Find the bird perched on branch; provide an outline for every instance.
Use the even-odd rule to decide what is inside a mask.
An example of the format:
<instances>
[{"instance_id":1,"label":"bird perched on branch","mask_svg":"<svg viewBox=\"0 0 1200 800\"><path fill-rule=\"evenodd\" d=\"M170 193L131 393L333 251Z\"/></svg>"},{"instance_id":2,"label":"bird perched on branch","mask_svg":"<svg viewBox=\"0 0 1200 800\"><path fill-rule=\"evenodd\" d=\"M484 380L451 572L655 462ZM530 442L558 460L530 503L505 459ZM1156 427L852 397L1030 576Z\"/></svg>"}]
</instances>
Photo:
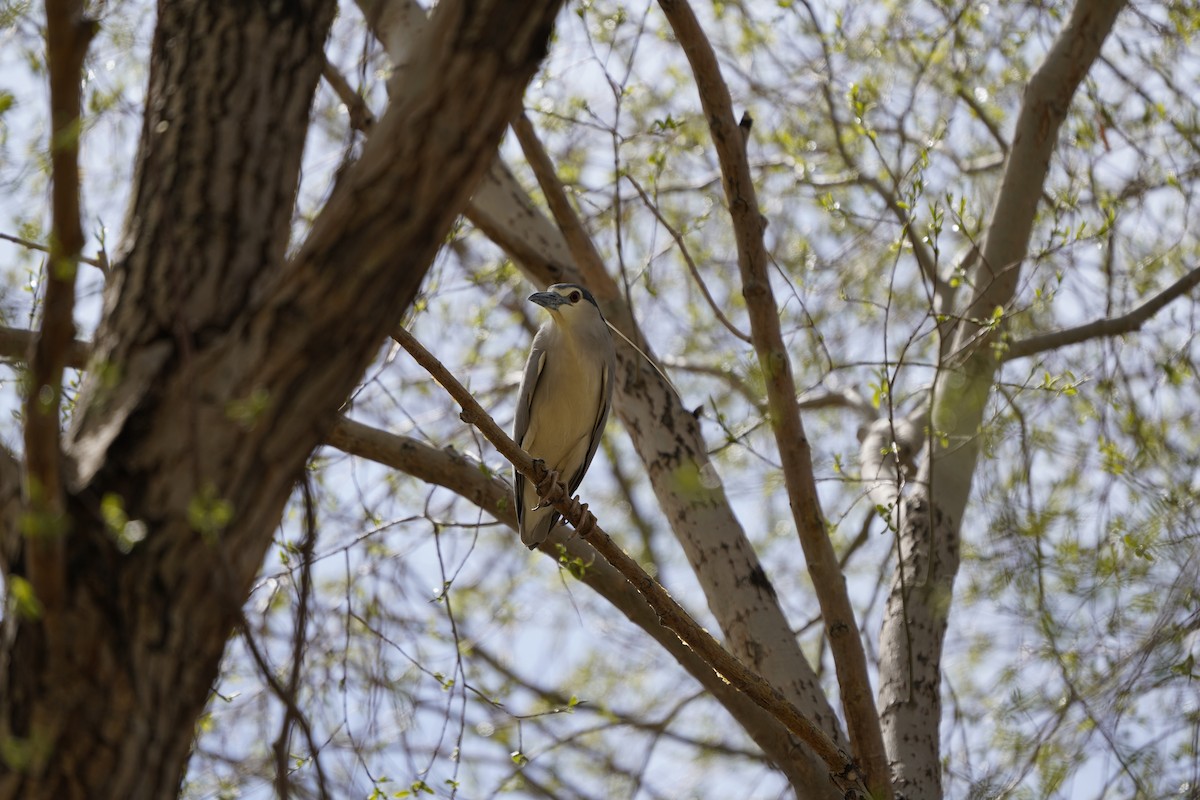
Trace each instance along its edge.
<instances>
[{"instance_id":1,"label":"bird perched on branch","mask_svg":"<svg viewBox=\"0 0 1200 800\"><path fill-rule=\"evenodd\" d=\"M570 495L575 492L596 453L611 405L615 359L614 347L609 329L591 293L577 284L554 284L546 291L531 294L528 299L548 310L550 317L535 335L520 388L513 439L534 458L542 460L547 468L565 481ZM516 510L522 542L532 550L542 543L561 516L550 506L542 507L535 487L518 471L515 476Z\"/></svg>"}]
</instances>

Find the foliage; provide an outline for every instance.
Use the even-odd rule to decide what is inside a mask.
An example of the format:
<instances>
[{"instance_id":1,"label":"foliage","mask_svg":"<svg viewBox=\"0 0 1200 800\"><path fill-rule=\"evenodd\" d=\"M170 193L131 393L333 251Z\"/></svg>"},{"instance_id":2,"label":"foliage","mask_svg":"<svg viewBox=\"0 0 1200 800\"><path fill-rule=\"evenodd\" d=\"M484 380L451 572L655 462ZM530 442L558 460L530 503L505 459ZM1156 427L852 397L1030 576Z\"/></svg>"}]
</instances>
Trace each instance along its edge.
<instances>
[{"instance_id":1,"label":"foliage","mask_svg":"<svg viewBox=\"0 0 1200 800\"><path fill-rule=\"evenodd\" d=\"M297 492L246 606L250 627L232 640L198 736L184 797L263 796L275 777L282 705L243 637L259 642L272 670L287 675L300 611L309 616L296 701L313 732L284 741L294 785L314 788L319 759L336 796L776 797L787 783L671 657L579 582L591 564L525 553L512 532L457 494L326 447L311 462L317 525L310 598L302 590L306 506ZM991 397L962 540L964 565L953 595L943 669L942 782L948 797L1187 797L1200 780L1196 658L1200 650L1200 448L1195 300L1184 296L1127 336L1098 338L1004 362ZM805 413L821 498L873 661L896 541L858 479L858 430L876 416L902 418L919 408L943 358L931 288L917 263L923 256L963 294L971 290L970 251L983 237L1026 83L1069 13L1057 4L745 2L698 7L738 107L754 117L749 144L793 369L806 398L841 397ZM717 306L744 330L745 309L719 171L688 65L656 5L583 0L561 15L553 48L525 101L564 182L688 409L695 408L723 485L830 697L837 688L783 487L754 351L717 320L666 225L679 233ZM1200 187L1199 12L1185 3L1128 8L1072 105L1043 195L1017 301L988 320L1004 337L998 346L1132 310L1200 264L1194 209ZM506 426L531 330L539 322L515 265L479 231L465 222L456 229L428 278L410 326ZM84 131L86 222L94 253L105 231L118 230L136 142L153 15L133 1L109 5L89 57ZM47 227L45 117L36 14L10 2L0 61L0 103L0 231L40 242ZM711 630L718 630L626 436L615 422L581 492L605 527ZM384 347L347 406L352 418L467 454L489 475L508 468L459 417L442 390L404 356ZM340 166L361 144L338 97L325 85L318 89L293 234L298 244ZM376 111L386 102L387 57L348 5L328 46L330 58ZM0 324L32 328L42 291L40 254L6 245L0 251ZM211 492L194 498L195 528L218 545L232 509ZM98 319L102 275L81 272L79 320L86 335ZM115 496L103 508L116 537L137 536ZM10 583L8 613L37 613L37 598ZM3 403L16 410L19 373L0 370ZM17 411L0 428L0 443L19 450ZM231 413L252 420L266 401L255 397Z\"/></svg>"}]
</instances>

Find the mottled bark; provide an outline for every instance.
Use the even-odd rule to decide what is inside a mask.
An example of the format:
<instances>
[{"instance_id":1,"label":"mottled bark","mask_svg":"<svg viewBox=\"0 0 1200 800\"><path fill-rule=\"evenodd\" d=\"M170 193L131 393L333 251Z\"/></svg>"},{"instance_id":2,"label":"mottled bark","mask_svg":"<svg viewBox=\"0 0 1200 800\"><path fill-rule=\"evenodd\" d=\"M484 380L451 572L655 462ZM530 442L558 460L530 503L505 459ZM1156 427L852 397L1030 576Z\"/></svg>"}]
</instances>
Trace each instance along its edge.
<instances>
[{"instance_id":1,"label":"mottled bark","mask_svg":"<svg viewBox=\"0 0 1200 800\"><path fill-rule=\"evenodd\" d=\"M883 729L897 795L911 800L942 797L939 725L941 717L940 675L942 650L959 559L962 522L978 458L979 432L999 361L991 345L999 331L988 325L994 308L1009 308L1018 287L1037 208L1061 126L1077 88L1089 70L1124 3L1117 0L1079 0L1070 19L1029 84L1015 130L1012 148L973 279L974 293L956 329L948 362L940 369L932 391L930 420L933 431L912 493L902 503L897 541L900 558L894 575L881 632L879 700Z\"/></svg>"},{"instance_id":2,"label":"mottled bark","mask_svg":"<svg viewBox=\"0 0 1200 800\"><path fill-rule=\"evenodd\" d=\"M324 62L323 46L334 10L333 0L286 3L163 2L154 39L146 112L125 241L106 291L104 314L67 446L66 592L55 629L31 612L7 614L0 656L0 798L162 798L177 793L192 738L230 632L303 463L333 422L337 409L410 301L455 215L488 162L545 50L558 3L443 2L420 49L421 68L393 90L393 102L358 163L346 172L296 257L284 259L311 99ZM28 549L6 487L0 486L4 566L11 586L26 575Z\"/></svg>"},{"instance_id":3,"label":"mottled bark","mask_svg":"<svg viewBox=\"0 0 1200 800\"><path fill-rule=\"evenodd\" d=\"M695 74L701 104L719 160L728 210L734 231L739 269L754 348L762 374L768 403L768 417L775 440L793 519L816 595L833 660L853 754L866 775L871 794L880 800L889 800L892 796L879 720L872 692L863 643L844 577L830 539L817 492L810 447L800 415L789 352L781 330L778 307L770 279L771 268L763 237L767 222L760 209L746 148L747 128L743 129L735 119L733 104L714 51L687 0L660 0L660 4Z\"/></svg>"},{"instance_id":4,"label":"mottled bark","mask_svg":"<svg viewBox=\"0 0 1200 800\"><path fill-rule=\"evenodd\" d=\"M714 672L711 666L662 623L659 617L634 586L596 552L592 545L564 527L559 527L541 548L557 559L559 546L565 548L568 559L587 565L578 578L654 639L723 706L743 730L747 731L795 786L824 788L828 780L828 769L805 758L777 756L795 752L796 738L776 719ZM449 450L440 450L410 438L393 435L344 418L332 429L328 441L334 448L387 465L424 481L446 487L479 506L515 531L516 521L511 500L511 487L502 479L488 476L475 461ZM816 788L801 795L817 794Z\"/></svg>"},{"instance_id":5,"label":"mottled bark","mask_svg":"<svg viewBox=\"0 0 1200 800\"><path fill-rule=\"evenodd\" d=\"M641 354L618 342L618 381L614 407L647 471L655 495L698 578L731 651L766 678L838 743L845 736L814 672L800 650L768 576L731 509L718 474L709 459L698 421ZM535 287L563 281L582 282L591 289L609 321L653 358L653 351L642 336L632 312L613 278L596 270L581 271L560 230L538 209L507 168L497 160L482 180L465 211L470 220L510 254ZM379 0L357 0L360 8L389 53L403 54L405 64L412 64L411 41L425 34L410 2L384 3ZM754 729L748 731L777 763L796 762L795 768L812 775L824 775L823 765L793 740L782 750L772 731L763 729L761 738ZM833 788L823 780L794 782L800 797L829 797Z\"/></svg>"},{"instance_id":6,"label":"mottled bark","mask_svg":"<svg viewBox=\"0 0 1200 800\"><path fill-rule=\"evenodd\" d=\"M847 800L865 800L868 796L862 773L846 752L755 670L749 668L727 650L684 609L631 557L598 525L595 517L577 498L573 498L540 461L536 461L516 444L496 423L459 381L406 330L398 329L393 336L408 352L462 407L462 420L474 426L537 489L542 501L553 506L584 540L629 582L653 609L663 626L675 634L716 673L783 724L827 764L829 778Z\"/></svg>"}]
</instances>

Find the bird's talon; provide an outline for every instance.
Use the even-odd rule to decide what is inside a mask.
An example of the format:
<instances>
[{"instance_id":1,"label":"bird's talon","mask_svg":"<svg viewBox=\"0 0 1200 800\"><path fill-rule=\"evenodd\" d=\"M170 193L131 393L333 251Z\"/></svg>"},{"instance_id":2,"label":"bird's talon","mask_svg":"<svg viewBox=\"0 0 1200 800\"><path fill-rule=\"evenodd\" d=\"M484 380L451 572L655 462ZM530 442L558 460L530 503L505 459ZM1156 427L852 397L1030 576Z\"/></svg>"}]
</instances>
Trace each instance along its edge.
<instances>
[{"instance_id":1,"label":"bird's talon","mask_svg":"<svg viewBox=\"0 0 1200 800\"><path fill-rule=\"evenodd\" d=\"M587 503L578 503L579 509L580 523L576 528L576 532L578 536L585 539L595 528L597 521L594 515L588 508Z\"/></svg>"}]
</instances>

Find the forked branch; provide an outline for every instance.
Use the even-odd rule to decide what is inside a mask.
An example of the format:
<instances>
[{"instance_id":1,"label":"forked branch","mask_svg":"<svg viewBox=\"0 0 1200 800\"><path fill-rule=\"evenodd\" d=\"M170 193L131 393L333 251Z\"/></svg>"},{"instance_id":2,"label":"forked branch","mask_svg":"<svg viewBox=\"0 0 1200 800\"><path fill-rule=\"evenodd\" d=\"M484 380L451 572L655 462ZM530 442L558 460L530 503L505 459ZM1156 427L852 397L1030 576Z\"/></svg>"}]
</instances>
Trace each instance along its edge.
<instances>
[{"instance_id":1,"label":"forked branch","mask_svg":"<svg viewBox=\"0 0 1200 800\"><path fill-rule=\"evenodd\" d=\"M776 689L732 655L706 631L652 578L599 527L584 506L568 496L559 484L557 493L549 491L542 495L557 494L553 505L587 541L643 595L663 624L706 661L712 670L773 716L812 749L829 766L830 776L844 797L865 799L870 796L858 767L822 730L808 719ZM475 427L524 475L536 485L546 477L545 465L536 462L504 432L453 375L406 330L398 328L392 335L432 377L445 388L463 410L462 419ZM591 517L590 524L581 530L585 517Z\"/></svg>"},{"instance_id":2,"label":"forked branch","mask_svg":"<svg viewBox=\"0 0 1200 800\"><path fill-rule=\"evenodd\" d=\"M770 415L795 523L831 646L852 745L865 770L874 798L892 797L881 729L869 678L864 648L839 563L826 529L817 494L810 449L797 406L797 392L779 322L779 312L769 280L769 261L763 240L765 221L760 212L745 147L747 139L733 112L732 100L712 47L686 0L660 0L660 5L690 63L720 163L727 200L738 249L738 260L754 345L765 380Z\"/></svg>"}]
</instances>

